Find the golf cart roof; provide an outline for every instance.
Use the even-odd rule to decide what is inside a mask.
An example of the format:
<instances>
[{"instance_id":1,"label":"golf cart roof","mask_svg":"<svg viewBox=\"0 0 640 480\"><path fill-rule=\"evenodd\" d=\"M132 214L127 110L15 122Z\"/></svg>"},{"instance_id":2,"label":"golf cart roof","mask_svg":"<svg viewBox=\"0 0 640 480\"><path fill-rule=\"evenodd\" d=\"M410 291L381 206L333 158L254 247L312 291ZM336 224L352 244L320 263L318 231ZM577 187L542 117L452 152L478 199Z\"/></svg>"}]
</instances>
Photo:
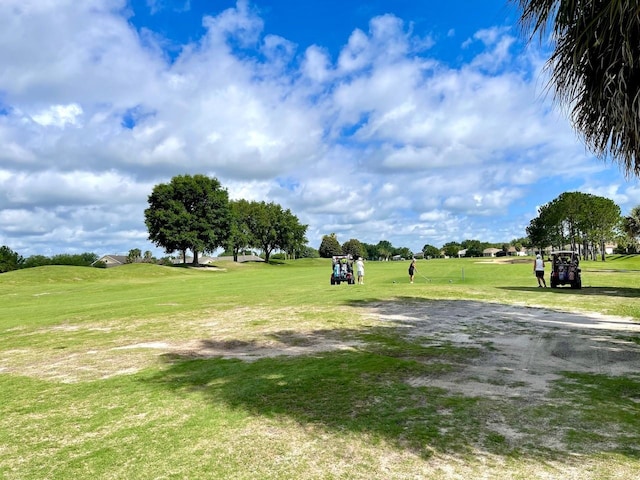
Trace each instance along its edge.
<instances>
[{"instance_id":1,"label":"golf cart roof","mask_svg":"<svg viewBox=\"0 0 640 480\"><path fill-rule=\"evenodd\" d=\"M560 250L558 251L553 251L552 250L551 255L576 255L579 253L574 251L568 250Z\"/></svg>"}]
</instances>

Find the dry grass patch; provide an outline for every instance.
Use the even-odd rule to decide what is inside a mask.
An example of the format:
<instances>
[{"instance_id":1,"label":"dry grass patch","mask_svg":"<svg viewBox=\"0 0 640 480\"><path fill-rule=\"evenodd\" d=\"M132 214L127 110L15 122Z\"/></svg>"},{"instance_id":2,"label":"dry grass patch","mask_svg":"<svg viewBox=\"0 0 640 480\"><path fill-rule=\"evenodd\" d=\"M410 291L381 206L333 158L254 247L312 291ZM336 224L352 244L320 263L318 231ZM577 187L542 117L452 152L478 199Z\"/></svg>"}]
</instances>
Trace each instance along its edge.
<instances>
[{"instance_id":1,"label":"dry grass patch","mask_svg":"<svg viewBox=\"0 0 640 480\"><path fill-rule=\"evenodd\" d=\"M373 324L371 319L362 317L358 311L350 307L332 308L307 308L240 307L231 309L209 312L203 317L185 317L166 319L139 320L131 319L93 324L78 323L58 325L35 329L22 328L13 330L14 337L23 347L0 351L0 372L8 373L66 383L82 382L135 373L158 364L160 356L173 355L196 358L218 357L243 359L247 361L283 355L307 355L325 351L349 349L360 344L353 336L361 329Z\"/></svg>"}]
</instances>

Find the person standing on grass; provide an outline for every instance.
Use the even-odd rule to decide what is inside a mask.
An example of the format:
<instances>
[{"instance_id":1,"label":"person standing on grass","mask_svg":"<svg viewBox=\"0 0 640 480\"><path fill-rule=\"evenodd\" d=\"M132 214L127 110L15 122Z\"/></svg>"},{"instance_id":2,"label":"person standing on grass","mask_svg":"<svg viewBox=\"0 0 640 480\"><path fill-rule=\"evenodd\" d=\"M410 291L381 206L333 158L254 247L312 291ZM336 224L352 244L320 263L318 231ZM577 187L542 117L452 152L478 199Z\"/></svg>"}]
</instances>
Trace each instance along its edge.
<instances>
[{"instance_id":1,"label":"person standing on grass","mask_svg":"<svg viewBox=\"0 0 640 480\"><path fill-rule=\"evenodd\" d=\"M534 261L533 269L538 282L538 288L546 288L546 281L544 277L544 267L545 269L544 261L539 253Z\"/></svg>"},{"instance_id":2,"label":"person standing on grass","mask_svg":"<svg viewBox=\"0 0 640 480\"><path fill-rule=\"evenodd\" d=\"M416 262L415 258L412 260L408 270L409 275L410 279L410 283L412 284L414 280L414 274L417 270L416 266Z\"/></svg>"},{"instance_id":3,"label":"person standing on grass","mask_svg":"<svg viewBox=\"0 0 640 480\"><path fill-rule=\"evenodd\" d=\"M364 263L362 257L358 257L358 260L356 261L357 273L358 284L364 284Z\"/></svg>"}]
</instances>

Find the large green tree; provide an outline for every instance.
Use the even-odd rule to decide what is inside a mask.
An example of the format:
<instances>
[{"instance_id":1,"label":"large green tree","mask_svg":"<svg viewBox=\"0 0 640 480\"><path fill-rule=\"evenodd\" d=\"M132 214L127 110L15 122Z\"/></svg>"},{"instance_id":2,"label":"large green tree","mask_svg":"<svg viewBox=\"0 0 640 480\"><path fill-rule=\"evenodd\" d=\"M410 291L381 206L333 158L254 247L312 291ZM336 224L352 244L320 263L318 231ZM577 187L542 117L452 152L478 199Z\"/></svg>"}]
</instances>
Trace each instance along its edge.
<instances>
[{"instance_id":1,"label":"large green tree","mask_svg":"<svg viewBox=\"0 0 640 480\"><path fill-rule=\"evenodd\" d=\"M440 249L434 246L429 244L425 244L422 249L423 254L425 258L436 258L440 257Z\"/></svg>"},{"instance_id":2,"label":"large green tree","mask_svg":"<svg viewBox=\"0 0 640 480\"><path fill-rule=\"evenodd\" d=\"M3 273L19 269L22 265L24 261L24 258L7 246L0 246L0 273Z\"/></svg>"},{"instance_id":3,"label":"large green tree","mask_svg":"<svg viewBox=\"0 0 640 480\"><path fill-rule=\"evenodd\" d=\"M595 259L595 252L600 251L604 261L604 243L616 237L620 220L620 209L612 200L594 195L577 192L565 192L539 209L538 216L531 220L527 232L533 244L542 249L548 246L563 248L567 245L572 249L578 251L582 249L583 255L591 254Z\"/></svg>"},{"instance_id":4,"label":"large green tree","mask_svg":"<svg viewBox=\"0 0 640 480\"><path fill-rule=\"evenodd\" d=\"M319 254L322 258L330 258L335 255L342 255L342 248L339 242L335 233L331 233L331 234L323 236L321 243L318 250Z\"/></svg>"},{"instance_id":5,"label":"large green tree","mask_svg":"<svg viewBox=\"0 0 640 480\"><path fill-rule=\"evenodd\" d=\"M461 247L466 250L466 257L482 257L484 249L488 247L489 244L481 242L482 241L472 239L468 239L461 242Z\"/></svg>"},{"instance_id":6,"label":"large green tree","mask_svg":"<svg viewBox=\"0 0 640 480\"><path fill-rule=\"evenodd\" d=\"M510 0L521 8L521 24L532 37L538 35L545 40L548 33L554 44L554 50L547 64L550 75L550 85L554 92L556 101L570 111L570 117L575 128L584 139L588 148L603 159L610 156L621 164L628 173L640 175L640 16L640 5L637 0Z\"/></svg>"},{"instance_id":7,"label":"large green tree","mask_svg":"<svg viewBox=\"0 0 640 480\"><path fill-rule=\"evenodd\" d=\"M367 258L367 250L359 240L355 239L350 239L342 245L342 250L343 254L348 255L350 254L355 259L359 258L357 257Z\"/></svg>"},{"instance_id":8,"label":"large green tree","mask_svg":"<svg viewBox=\"0 0 640 480\"><path fill-rule=\"evenodd\" d=\"M278 223L278 229L280 237L279 249L285 252L291 258L297 258L302 255L308 241L306 234L308 227L306 224L301 224L297 216L292 213L289 209L280 209L280 220Z\"/></svg>"},{"instance_id":9,"label":"large green tree","mask_svg":"<svg viewBox=\"0 0 640 480\"><path fill-rule=\"evenodd\" d=\"M448 242L443 245L442 249L445 255L450 258L457 257L458 253L462 248L461 244L456 242Z\"/></svg>"},{"instance_id":10,"label":"large green tree","mask_svg":"<svg viewBox=\"0 0 640 480\"><path fill-rule=\"evenodd\" d=\"M599 249L602 261L606 260L605 244L617 237L619 230L621 219L621 210L612 200L607 198L593 195L589 195L587 199L588 213L582 221L582 227L584 230L583 240L586 250L591 252L594 259Z\"/></svg>"},{"instance_id":11,"label":"large green tree","mask_svg":"<svg viewBox=\"0 0 640 480\"><path fill-rule=\"evenodd\" d=\"M361 242L361 243L363 247L366 252L364 258L367 258L369 260L378 260L379 257L376 245L363 242Z\"/></svg>"},{"instance_id":12,"label":"large green tree","mask_svg":"<svg viewBox=\"0 0 640 480\"><path fill-rule=\"evenodd\" d=\"M182 252L184 258L186 251L190 249L193 253L193 264L198 265L198 252L212 252L219 247L225 246L229 238L231 225L231 213L227 192L217 179L201 175L180 175L172 178L170 183L156 185L148 199L149 206L144 212L150 240L156 245L165 249L166 253Z\"/></svg>"},{"instance_id":13,"label":"large green tree","mask_svg":"<svg viewBox=\"0 0 640 480\"><path fill-rule=\"evenodd\" d=\"M393 255L394 248L390 241L386 240L380 240L376 246L377 252L378 257L382 259L387 260Z\"/></svg>"},{"instance_id":14,"label":"large green tree","mask_svg":"<svg viewBox=\"0 0 640 480\"><path fill-rule=\"evenodd\" d=\"M259 248L263 251L267 263L273 251L280 250L292 254L302 249L306 243L306 236L307 225L302 225L294 214L288 209L284 210L280 205L272 202L268 203L263 202L250 202L248 216L244 219L250 233L251 246Z\"/></svg>"},{"instance_id":15,"label":"large green tree","mask_svg":"<svg viewBox=\"0 0 640 480\"><path fill-rule=\"evenodd\" d=\"M252 203L243 199L230 202L232 217L230 234L227 246L227 250L231 252L235 261L237 262L239 253L247 248L252 246L253 238L251 233L249 221L253 207Z\"/></svg>"}]
</instances>

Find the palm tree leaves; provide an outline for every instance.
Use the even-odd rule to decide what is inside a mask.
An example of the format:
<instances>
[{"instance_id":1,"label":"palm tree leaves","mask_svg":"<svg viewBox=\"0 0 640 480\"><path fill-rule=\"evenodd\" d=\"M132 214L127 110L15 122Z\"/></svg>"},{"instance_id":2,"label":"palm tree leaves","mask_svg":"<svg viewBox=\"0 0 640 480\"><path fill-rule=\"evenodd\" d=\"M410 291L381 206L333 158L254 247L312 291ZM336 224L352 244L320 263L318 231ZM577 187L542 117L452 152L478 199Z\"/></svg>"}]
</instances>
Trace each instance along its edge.
<instances>
[{"instance_id":1,"label":"palm tree leaves","mask_svg":"<svg viewBox=\"0 0 640 480\"><path fill-rule=\"evenodd\" d=\"M640 5L638 0L510 0L520 5L521 13L520 23L524 30L542 38L550 32L556 47L547 64L555 99L560 104L569 108L571 121L591 151L599 157L605 159L610 157L621 164L627 174L640 175Z\"/></svg>"}]
</instances>

